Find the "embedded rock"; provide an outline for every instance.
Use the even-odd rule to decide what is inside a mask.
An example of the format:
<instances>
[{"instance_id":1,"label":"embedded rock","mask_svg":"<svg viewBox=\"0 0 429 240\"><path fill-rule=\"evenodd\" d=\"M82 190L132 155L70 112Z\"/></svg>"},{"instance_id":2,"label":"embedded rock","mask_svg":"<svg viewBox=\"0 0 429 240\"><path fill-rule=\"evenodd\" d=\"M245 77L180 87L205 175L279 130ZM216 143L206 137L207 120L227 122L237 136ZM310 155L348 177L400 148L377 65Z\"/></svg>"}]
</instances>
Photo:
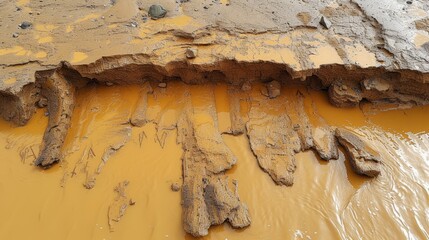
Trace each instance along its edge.
<instances>
[{"instance_id":1,"label":"embedded rock","mask_svg":"<svg viewBox=\"0 0 429 240\"><path fill-rule=\"evenodd\" d=\"M267 94L269 98L274 98L278 97L281 93L281 84L277 81L271 81L266 85L267 89Z\"/></svg>"},{"instance_id":2,"label":"embedded rock","mask_svg":"<svg viewBox=\"0 0 429 240\"><path fill-rule=\"evenodd\" d=\"M357 106L362 99L362 95L360 90L356 87L351 87L339 81L333 82L330 87L328 92L329 94L329 99L332 104L338 107L352 107Z\"/></svg>"},{"instance_id":3,"label":"embedded rock","mask_svg":"<svg viewBox=\"0 0 429 240\"><path fill-rule=\"evenodd\" d=\"M158 19L165 17L167 11L163 6L159 5L151 5L149 9L148 13L151 18L155 20Z\"/></svg>"},{"instance_id":4,"label":"embedded rock","mask_svg":"<svg viewBox=\"0 0 429 240\"><path fill-rule=\"evenodd\" d=\"M199 51L195 48L188 48L185 53L185 54L188 59L192 59L196 57L198 52Z\"/></svg>"}]
</instances>

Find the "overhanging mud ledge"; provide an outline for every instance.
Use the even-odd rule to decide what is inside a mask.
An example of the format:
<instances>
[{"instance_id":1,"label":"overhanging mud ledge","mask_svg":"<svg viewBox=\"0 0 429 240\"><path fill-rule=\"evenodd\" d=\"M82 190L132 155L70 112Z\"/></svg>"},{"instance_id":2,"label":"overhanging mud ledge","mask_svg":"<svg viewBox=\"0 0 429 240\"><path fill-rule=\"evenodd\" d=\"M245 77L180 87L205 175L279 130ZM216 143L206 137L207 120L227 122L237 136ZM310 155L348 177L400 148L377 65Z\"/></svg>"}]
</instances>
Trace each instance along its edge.
<instances>
[{"instance_id":1,"label":"overhanging mud ledge","mask_svg":"<svg viewBox=\"0 0 429 240\"><path fill-rule=\"evenodd\" d=\"M31 117L34 112L36 103L40 98L40 83L57 71L62 71L70 82L79 88L84 86L89 82L95 82L110 85L117 84L139 84L147 81L156 82L182 81L188 84L199 84L211 82L224 82L234 85L240 85L244 83L277 81L287 84L291 83L304 84L321 89L327 89L335 83L341 85L346 85L357 90L358 97L350 104L343 104L340 100L332 102L337 106L356 105L356 103L364 99L371 101L386 101L403 103L407 102L416 105L425 104L429 98L429 73L406 69L397 69L393 70L382 67L361 68L355 65L329 64L320 66L320 68L298 71L293 70L288 64L284 64L264 61L253 61L249 62L232 60L221 60L211 64L195 64L192 60L176 61L170 62L164 65L152 60L151 56L146 54L129 54L104 57L90 64L74 65L67 62L62 62L54 69L39 71L35 72L35 82L27 84L19 90L13 89L5 89L0 91L0 104L1 114L3 118L18 125L24 125ZM380 80L389 85L382 94L375 94L374 89L368 89L363 95L359 89L365 80L372 80L377 78L376 85Z\"/></svg>"}]
</instances>

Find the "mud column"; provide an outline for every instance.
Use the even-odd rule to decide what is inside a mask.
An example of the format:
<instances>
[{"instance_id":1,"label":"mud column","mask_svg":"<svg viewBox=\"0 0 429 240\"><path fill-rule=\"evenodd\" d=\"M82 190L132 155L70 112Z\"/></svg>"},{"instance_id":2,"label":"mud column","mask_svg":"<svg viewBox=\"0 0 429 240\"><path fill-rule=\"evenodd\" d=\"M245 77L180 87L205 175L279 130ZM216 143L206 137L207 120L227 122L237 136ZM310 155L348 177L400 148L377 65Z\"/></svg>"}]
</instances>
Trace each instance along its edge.
<instances>
[{"instance_id":1,"label":"mud column","mask_svg":"<svg viewBox=\"0 0 429 240\"><path fill-rule=\"evenodd\" d=\"M70 127L70 122L74 106L75 94L75 86L64 77L59 71L55 71L52 75L41 82L41 95L47 98L48 106L47 106L49 117L48 125L45 131L40 153L34 164L43 168L48 168L53 164L60 161L61 157L61 150L65 140L68 130Z\"/></svg>"}]
</instances>

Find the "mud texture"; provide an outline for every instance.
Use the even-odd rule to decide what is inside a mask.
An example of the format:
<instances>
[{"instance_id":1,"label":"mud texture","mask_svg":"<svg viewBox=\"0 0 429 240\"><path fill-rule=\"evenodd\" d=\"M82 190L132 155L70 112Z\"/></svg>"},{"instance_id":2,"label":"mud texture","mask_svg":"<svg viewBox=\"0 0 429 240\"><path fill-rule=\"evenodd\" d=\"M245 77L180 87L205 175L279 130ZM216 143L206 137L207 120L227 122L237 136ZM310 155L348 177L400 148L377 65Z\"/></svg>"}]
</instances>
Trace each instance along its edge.
<instances>
[{"instance_id":1,"label":"mud texture","mask_svg":"<svg viewBox=\"0 0 429 240\"><path fill-rule=\"evenodd\" d=\"M223 174L236 163L237 159L223 141L212 114L205 114L203 111L195 109L188 109L183 114L178 123L179 139L182 144L184 152L183 157L183 178L182 195L183 223L185 231L196 237L208 235L208 230L211 225L219 225L226 221L230 223L233 228L242 228L250 225L251 221L249 213L246 204L241 202L238 195L236 183L234 184L236 189L230 189L228 177Z\"/></svg>"},{"instance_id":2,"label":"mud texture","mask_svg":"<svg viewBox=\"0 0 429 240\"><path fill-rule=\"evenodd\" d=\"M60 72L56 71L41 84L41 93L47 100L48 104L47 109L47 113L49 116L49 122L44 134L43 141L41 147L40 154L35 161L35 165L45 168L61 160L62 156L62 149L68 130L70 127L71 118L74 107L75 86L64 77Z\"/></svg>"},{"instance_id":3,"label":"mud texture","mask_svg":"<svg viewBox=\"0 0 429 240\"><path fill-rule=\"evenodd\" d=\"M350 131L342 128L336 128L335 134L340 144L344 147L347 152L349 156L349 160L352 166L354 171L359 174L364 175L371 177L375 177L379 175L381 171L381 162L379 157L375 156L376 151L363 142L357 135Z\"/></svg>"},{"instance_id":4,"label":"mud texture","mask_svg":"<svg viewBox=\"0 0 429 240\"><path fill-rule=\"evenodd\" d=\"M147 103L147 95L153 92L152 88L148 82L144 84L144 88L141 90L140 94L135 110L132 115L130 119L130 123L134 126L140 127L144 125L147 121L146 117Z\"/></svg>"},{"instance_id":5,"label":"mud texture","mask_svg":"<svg viewBox=\"0 0 429 240\"><path fill-rule=\"evenodd\" d=\"M295 84L328 92L329 102L338 107L355 107L364 102L410 106L429 104L428 14L429 2L421 0L414 0L410 5L406 1L372 0L294 1L287 2L246 0L230 1L150 1L65 1L61 3L49 1L4 1L0 3L0 29L4 35L0 52L0 116L22 127L30 120L37 108L45 97L49 119L36 165L46 169L62 159L62 149L70 125L74 104L75 91L89 83L107 85L146 84L142 90L133 113L127 116L127 126L104 152L96 169L88 174L84 185L89 189L94 187L96 178L112 155L129 141L132 126L140 127L151 121L157 124L157 140L163 148L167 132L176 129L183 148L183 181L182 190L183 224L186 231L194 236L207 236L210 226L229 222L232 227L241 228L250 225L249 211L238 195L237 182L233 181L233 190L225 173L238 161L223 141L215 111L210 108L203 111L188 99L178 121L170 122L160 116L147 116L148 96L153 90L150 85L166 90L172 81L189 84L228 83L231 87L229 92L231 129L226 133L234 135L247 134L251 148L260 166L278 185L293 185L296 166L295 154L313 149L325 160L338 159L338 142L346 150L353 169L358 173L373 177L381 172L381 162L356 134L344 129L333 131L333 127L326 124L313 128L304 109L304 95L298 90L295 103L283 98L282 86ZM265 87L249 100L251 106L247 117L243 118L240 103L243 99L243 92L253 92L252 85L263 82ZM120 219L126 199L118 194L119 204L109 214L109 219ZM152 4L163 5L160 18L148 15Z\"/></svg>"},{"instance_id":6,"label":"mud texture","mask_svg":"<svg viewBox=\"0 0 429 240\"><path fill-rule=\"evenodd\" d=\"M338 150L337 140L336 140L334 131L331 127L327 126L320 126L322 127L318 127L311 129L313 130L312 135L313 136L314 148L322 159L327 160L333 160L338 159L339 155Z\"/></svg>"}]
</instances>

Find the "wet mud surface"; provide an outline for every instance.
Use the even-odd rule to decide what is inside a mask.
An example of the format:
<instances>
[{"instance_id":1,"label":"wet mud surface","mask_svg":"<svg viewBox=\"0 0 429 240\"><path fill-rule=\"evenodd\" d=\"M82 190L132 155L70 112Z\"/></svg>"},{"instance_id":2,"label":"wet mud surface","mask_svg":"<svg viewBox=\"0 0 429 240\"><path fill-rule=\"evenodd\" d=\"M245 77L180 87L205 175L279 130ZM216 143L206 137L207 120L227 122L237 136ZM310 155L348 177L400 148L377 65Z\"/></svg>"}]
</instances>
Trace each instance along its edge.
<instances>
[{"instance_id":1,"label":"wet mud surface","mask_svg":"<svg viewBox=\"0 0 429 240\"><path fill-rule=\"evenodd\" d=\"M0 239L252 239L428 239L429 130L426 119L429 113L429 3L422 0L394 0L264 1L142 1L138 0L54 1L17 0L0 2L0 91L0 160L0 196Z\"/></svg>"},{"instance_id":2,"label":"wet mud surface","mask_svg":"<svg viewBox=\"0 0 429 240\"><path fill-rule=\"evenodd\" d=\"M5 238L26 238L30 233L33 238L134 239L143 237L153 239L193 239L187 232L197 235L207 235L202 239L305 238L317 239L321 237L340 238L376 237L381 238L406 237L427 238L427 178L429 170L427 163L428 130L423 117L428 111L427 106L401 110L382 111L368 107L339 109L329 103L327 94L304 87L282 86L280 95L272 99L263 95L265 84L253 84L246 92L224 84L198 85L194 86L172 81L164 88L155 83L143 85L113 86L89 85L77 91L75 105L64 147L62 161L47 170L38 170L34 166L50 116L44 116L48 108L39 109L26 126L15 127L2 120L0 125L3 167L1 171L0 191L3 196L1 208L0 237ZM358 174L354 162L360 162L362 157L364 161L376 159L382 163L377 168L380 172L377 177L371 178ZM317 144L330 142L338 126L348 132L339 138L342 147L332 152L333 160L323 160L335 147ZM129 120L140 110L142 94L146 100L145 125L133 126ZM288 173L286 179L293 179L293 184L275 180L281 171ZM312 137L313 151L303 144L306 134ZM297 129L294 122L304 115L308 118ZM292 172L283 163L295 164ZM231 94L240 101L231 104ZM233 131L233 127L244 130L242 134ZM173 184L178 185L179 192L171 190ZM382 221L387 228L380 228L377 223ZM311 129L300 132L307 124ZM246 227L241 231L230 227ZM257 151L266 151L265 156ZM28 231L19 231L24 226Z\"/></svg>"}]
</instances>

